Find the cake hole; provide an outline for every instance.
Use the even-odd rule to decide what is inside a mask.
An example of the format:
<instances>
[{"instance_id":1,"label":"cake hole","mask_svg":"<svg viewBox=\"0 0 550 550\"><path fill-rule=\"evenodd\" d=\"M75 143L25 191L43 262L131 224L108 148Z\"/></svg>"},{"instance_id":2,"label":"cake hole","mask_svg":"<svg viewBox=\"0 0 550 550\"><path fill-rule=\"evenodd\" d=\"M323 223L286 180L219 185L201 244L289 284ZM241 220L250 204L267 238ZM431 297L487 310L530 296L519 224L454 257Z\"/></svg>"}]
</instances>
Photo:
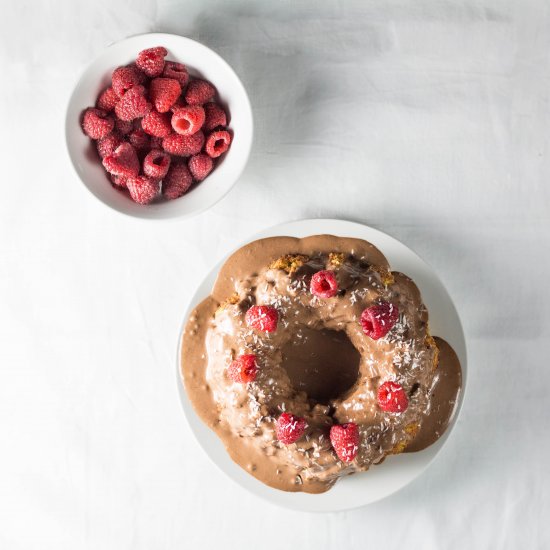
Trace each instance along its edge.
<instances>
[{"instance_id":1,"label":"cake hole","mask_svg":"<svg viewBox=\"0 0 550 550\"><path fill-rule=\"evenodd\" d=\"M286 371L295 390L305 392L309 398L318 403L328 404L333 400L343 396L356 382L359 374L360 354L343 331L336 331L327 329L315 330L300 325L291 339L282 347L282 366Z\"/></svg>"}]
</instances>

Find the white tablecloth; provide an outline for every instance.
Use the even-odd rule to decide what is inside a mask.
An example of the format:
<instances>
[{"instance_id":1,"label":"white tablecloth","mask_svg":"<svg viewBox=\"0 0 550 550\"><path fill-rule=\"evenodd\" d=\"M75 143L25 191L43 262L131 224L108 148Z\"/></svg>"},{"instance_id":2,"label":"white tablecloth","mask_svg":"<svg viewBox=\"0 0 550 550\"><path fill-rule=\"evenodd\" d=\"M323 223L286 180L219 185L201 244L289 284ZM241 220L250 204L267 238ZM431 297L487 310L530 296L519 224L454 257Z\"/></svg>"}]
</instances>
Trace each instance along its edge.
<instances>
[{"instance_id":1,"label":"white tablecloth","mask_svg":"<svg viewBox=\"0 0 550 550\"><path fill-rule=\"evenodd\" d=\"M458 1L254 2L61 0L5 3L0 20L0 164L3 184L0 208L0 548L8 550L230 548L406 548L546 548L550 546L549 422L550 364L548 359L550 238L550 11L545 1ZM410 486L382 502L346 514L312 515L278 509L237 488L211 465L192 438L181 411L175 381L175 347L186 302L210 265L264 226L305 217L340 217L370 224L402 240L433 265L453 296L465 327L470 357L470 379L462 416L447 446L429 470ZM202 41L224 56L242 78L253 103L257 133L250 162L238 185L220 204L194 220L172 223L133 221L108 210L86 192L70 168L63 139L64 110L73 85L84 65L108 44L130 35L154 30L177 33Z\"/></svg>"}]
</instances>

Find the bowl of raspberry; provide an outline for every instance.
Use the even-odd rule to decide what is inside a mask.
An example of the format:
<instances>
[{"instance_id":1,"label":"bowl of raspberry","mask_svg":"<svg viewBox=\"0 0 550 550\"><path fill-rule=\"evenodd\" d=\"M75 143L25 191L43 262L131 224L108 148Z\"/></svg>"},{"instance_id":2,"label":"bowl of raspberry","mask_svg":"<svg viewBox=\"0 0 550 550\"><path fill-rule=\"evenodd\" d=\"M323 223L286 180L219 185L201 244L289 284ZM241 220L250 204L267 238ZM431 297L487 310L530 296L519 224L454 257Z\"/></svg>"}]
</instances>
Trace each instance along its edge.
<instances>
[{"instance_id":1,"label":"bowl of raspberry","mask_svg":"<svg viewBox=\"0 0 550 550\"><path fill-rule=\"evenodd\" d=\"M88 190L104 204L123 214L144 219L164 219L185 218L202 212L220 200L236 183L247 163L253 139L253 123L251 106L245 89L235 72L220 56L202 44L181 36L158 33L152 33L128 38L109 46L83 72L71 96L66 115L65 133L69 156L77 174Z\"/></svg>"}]
</instances>

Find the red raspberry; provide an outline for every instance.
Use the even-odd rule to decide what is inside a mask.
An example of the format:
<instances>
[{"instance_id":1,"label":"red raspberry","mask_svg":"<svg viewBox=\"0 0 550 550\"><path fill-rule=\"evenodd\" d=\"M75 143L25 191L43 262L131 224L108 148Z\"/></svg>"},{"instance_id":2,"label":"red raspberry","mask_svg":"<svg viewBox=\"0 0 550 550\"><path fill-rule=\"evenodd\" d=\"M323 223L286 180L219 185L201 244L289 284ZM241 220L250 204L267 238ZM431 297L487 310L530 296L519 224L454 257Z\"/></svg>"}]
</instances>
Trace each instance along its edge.
<instances>
[{"instance_id":1,"label":"red raspberry","mask_svg":"<svg viewBox=\"0 0 550 550\"><path fill-rule=\"evenodd\" d=\"M231 363L227 371L228 376L235 382L240 383L244 383L253 382L256 378L258 367L256 361L256 356L252 354L239 355L236 360Z\"/></svg>"},{"instance_id":2,"label":"red raspberry","mask_svg":"<svg viewBox=\"0 0 550 550\"><path fill-rule=\"evenodd\" d=\"M204 80L199 79L195 79L190 81L185 94L185 99L188 105L201 105L210 101L214 98L216 91L212 84Z\"/></svg>"},{"instance_id":3,"label":"red raspberry","mask_svg":"<svg viewBox=\"0 0 550 550\"><path fill-rule=\"evenodd\" d=\"M183 156L185 157L197 154L201 151L204 144L204 134L200 131L190 136L185 136L175 133L171 134L163 139L162 146L164 150L171 154L178 156Z\"/></svg>"},{"instance_id":4,"label":"red raspberry","mask_svg":"<svg viewBox=\"0 0 550 550\"><path fill-rule=\"evenodd\" d=\"M169 199L174 199L178 198L187 192L191 186L193 181L192 176L186 165L180 162L172 164L163 182L163 187L162 191L165 197Z\"/></svg>"},{"instance_id":5,"label":"red raspberry","mask_svg":"<svg viewBox=\"0 0 550 550\"><path fill-rule=\"evenodd\" d=\"M203 107L205 111L205 116L204 131L208 132L218 127L225 127L227 124L227 117L225 112L223 108L219 105L215 103L211 102L210 103L206 103Z\"/></svg>"},{"instance_id":6,"label":"red raspberry","mask_svg":"<svg viewBox=\"0 0 550 550\"><path fill-rule=\"evenodd\" d=\"M140 166L138 158L134 149L129 143L124 142L117 147L113 153L105 157L102 162L105 169L111 174L118 176L131 177L136 176L139 172Z\"/></svg>"},{"instance_id":7,"label":"red raspberry","mask_svg":"<svg viewBox=\"0 0 550 550\"><path fill-rule=\"evenodd\" d=\"M112 87L108 87L99 96L96 104L98 109L105 110L103 111L109 112L113 111L119 99L118 95L114 91Z\"/></svg>"},{"instance_id":8,"label":"red raspberry","mask_svg":"<svg viewBox=\"0 0 550 550\"><path fill-rule=\"evenodd\" d=\"M315 273L312 277L310 283L310 292L314 295L321 298L330 298L335 296L338 292L338 284L333 271L327 270L323 270Z\"/></svg>"},{"instance_id":9,"label":"red raspberry","mask_svg":"<svg viewBox=\"0 0 550 550\"><path fill-rule=\"evenodd\" d=\"M119 119L127 121L142 117L151 110L151 104L146 99L144 95L145 90L143 86L137 85L125 92L124 94L115 107L115 114Z\"/></svg>"},{"instance_id":10,"label":"red raspberry","mask_svg":"<svg viewBox=\"0 0 550 550\"><path fill-rule=\"evenodd\" d=\"M122 97L126 91L135 86L140 84L140 77L134 68L130 67L126 67L117 67L112 74L112 88L117 96Z\"/></svg>"},{"instance_id":11,"label":"red raspberry","mask_svg":"<svg viewBox=\"0 0 550 550\"><path fill-rule=\"evenodd\" d=\"M156 77L162 74L164 67L164 58L167 54L166 48L162 47L154 47L141 51L138 55L136 62L137 67L143 71L148 77Z\"/></svg>"},{"instance_id":12,"label":"red raspberry","mask_svg":"<svg viewBox=\"0 0 550 550\"><path fill-rule=\"evenodd\" d=\"M265 332L273 332L277 329L278 317L278 311L274 307L261 305L255 305L248 309L245 315L245 319L247 326Z\"/></svg>"},{"instance_id":13,"label":"red raspberry","mask_svg":"<svg viewBox=\"0 0 550 550\"><path fill-rule=\"evenodd\" d=\"M151 136L150 140L151 144L151 149L162 149L162 138L154 136Z\"/></svg>"},{"instance_id":14,"label":"red raspberry","mask_svg":"<svg viewBox=\"0 0 550 550\"><path fill-rule=\"evenodd\" d=\"M401 385L393 381L387 381L380 385L378 390L377 397L379 407L384 411L398 413L405 411L408 406L408 399L406 394Z\"/></svg>"},{"instance_id":15,"label":"red raspberry","mask_svg":"<svg viewBox=\"0 0 550 550\"><path fill-rule=\"evenodd\" d=\"M122 188L127 188L127 178L123 176L118 176L110 174L110 178L112 183L116 186Z\"/></svg>"},{"instance_id":16,"label":"red raspberry","mask_svg":"<svg viewBox=\"0 0 550 550\"><path fill-rule=\"evenodd\" d=\"M206 139L206 143L205 150L208 155L213 158L217 158L228 150L231 142L231 136L228 131L224 130L218 130L210 133Z\"/></svg>"},{"instance_id":17,"label":"red raspberry","mask_svg":"<svg viewBox=\"0 0 550 550\"><path fill-rule=\"evenodd\" d=\"M130 195L135 202L144 205L149 204L154 199L158 192L159 186L158 181L144 176L136 176L128 178L127 185Z\"/></svg>"},{"instance_id":18,"label":"red raspberry","mask_svg":"<svg viewBox=\"0 0 550 550\"><path fill-rule=\"evenodd\" d=\"M135 149L140 151L149 150L151 146L149 136L140 128L133 130L128 136L128 141Z\"/></svg>"},{"instance_id":19,"label":"red raspberry","mask_svg":"<svg viewBox=\"0 0 550 550\"><path fill-rule=\"evenodd\" d=\"M164 78L156 78L151 81L150 88L150 97L157 111L161 113L169 112L171 106L177 101L181 93L181 87L178 81L174 79Z\"/></svg>"},{"instance_id":20,"label":"red raspberry","mask_svg":"<svg viewBox=\"0 0 550 550\"><path fill-rule=\"evenodd\" d=\"M200 130L204 123L205 119L205 114L204 110L201 106L195 105L197 106L185 106L173 111L171 122L172 127L176 133L183 135L191 135Z\"/></svg>"},{"instance_id":21,"label":"red raspberry","mask_svg":"<svg viewBox=\"0 0 550 550\"><path fill-rule=\"evenodd\" d=\"M114 119L104 111L96 108L89 108L84 111L82 119L82 129L86 135L93 139L99 139L109 134L114 129Z\"/></svg>"},{"instance_id":22,"label":"red raspberry","mask_svg":"<svg viewBox=\"0 0 550 550\"><path fill-rule=\"evenodd\" d=\"M284 412L279 417L276 424L276 435L278 440L285 445L291 444L299 440L303 435L308 426L305 419L286 412Z\"/></svg>"},{"instance_id":23,"label":"red raspberry","mask_svg":"<svg viewBox=\"0 0 550 550\"><path fill-rule=\"evenodd\" d=\"M148 78L146 74L140 69L139 69L135 63L131 63L127 67L133 70L138 80L139 85L140 84L145 84L148 80Z\"/></svg>"},{"instance_id":24,"label":"red raspberry","mask_svg":"<svg viewBox=\"0 0 550 550\"><path fill-rule=\"evenodd\" d=\"M116 148L122 143L122 138L118 133L114 132L104 137L99 139L97 143L97 148L100 158L104 159L103 158L113 153Z\"/></svg>"},{"instance_id":25,"label":"red raspberry","mask_svg":"<svg viewBox=\"0 0 550 550\"><path fill-rule=\"evenodd\" d=\"M171 129L170 118L169 114L163 113L159 113L154 110L152 110L145 115L141 121L142 128L148 135L159 137L164 137L170 134L172 130Z\"/></svg>"},{"instance_id":26,"label":"red raspberry","mask_svg":"<svg viewBox=\"0 0 550 550\"><path fill-rule=\"evenodd\" d=\"M165 177L170 166L171 158L169 155L160 149L152 149L145 157L143 163L143 170L144 174L152 178L161 179Z\"/></svg>"},{"instance_id":27,"label":"red raspberry","mask_svg":"<svg viewBox=\"0 0 550 550\"><path fill-rule=\"evenodd\" d=\"M399 311L396 305L384 301L369 307L362 312L360 321L365 334L375 340L384 337L390 331L397 321L399 317Z\"/></svg>"},{"instance_id":28,"label":"red raspberry","mask_svg":"<svg viewBox=\"0 0 550 550\"><path fill-rule=\"evenodd\" d=\"M134 128L132 121L124 121L116 118L115 123L115 127L118 132L122 135L124 136L130 133Z\"/></svg>"},{"instance_id":29,"label":"red raspberry","mask_svg":"<svg viewBox=\"0 0 550 550\"><path fill-rule=\"evenodd\" d=\"M355 423L351 422L332 426L330 430L330 439L333 447L339 459L344 462L350 462L354 460L359 450L360 438L358 427Z\"/></svg>"},{"instance_id":30,"label":"red raspberry","mask_svg":"<svg viewBox=\"0 0 550 550\"><path fill-rule=\"evenodd\" d=\"M191 173L196 181L201 181L205 179L212 170L213 166L213 160L207 155L202 153L193 156L189 159L188 164L189 169Z\"/></svg>"},{"instance_id":31,"label":"red raspberry","mask_svg":"<svg viewBox=\"0 0 550 550\"><path fill-rule=\"evenodd\" d=\"M163 76L165 77L174 79L178 81L183 89L186 86L189 80L189 75L186 66L180 63L168 61L167 60L164 67Z\"/></svg>"}]
</instances>

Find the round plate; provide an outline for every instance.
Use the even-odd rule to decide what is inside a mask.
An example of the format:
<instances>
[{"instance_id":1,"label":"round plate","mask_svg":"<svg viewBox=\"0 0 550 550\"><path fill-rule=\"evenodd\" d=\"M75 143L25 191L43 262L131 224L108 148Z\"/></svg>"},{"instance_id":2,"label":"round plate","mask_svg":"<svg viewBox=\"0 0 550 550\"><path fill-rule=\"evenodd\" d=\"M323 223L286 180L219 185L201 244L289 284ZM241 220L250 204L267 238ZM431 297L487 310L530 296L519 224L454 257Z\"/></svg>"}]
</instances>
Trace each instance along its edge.
<instances>
[{"instance_id":1,"label":"round plate","mask_svg":"<svg viewBox=\"0 0 550 550\"><path fill-rule=\"evenodd\" d=\"M322 219L309 219L279 225L265 230L251 239L280 236L304 237L318 234L330 234L342 237L352 237L366 240L378 247L387 258L393 271L400 271L412 278L419 288L429 312L430 326L433 334L447 340L455 350L462 366L463 388L458 400L453 417L444 435L434 444L420 452L390 456L379 466L374 466L367 472L357 474L340 479L333 488L322 494L291 493L278 490L265 485L249 474L232 461L218 436L206 426L196 414L186 394L180 373L181 331L177 360L178 383L183 408L191 429L200 445L213 462L232 479L247 490L276 504L286 507L309 512L337 511L355 508L377 501L397 491L411 482L423 472L439 452L452 431L462 404L467 375L467 358L465 340L458 314L448 293L433 271L424 261L405 245L381 231L360 224L342 220ZM193 296L184 317L184 325L193 308L209 295L224 259L211 270Z\"/></svg>"},{"instance_id":2,"label":"round plate","mask_svg":"<svg viewBox=\"0 0 550 550\"><path fill-rule=\"evenodd\" d=\"M88 190L105 205L125 215L147 219L161 219L186 218L197 214L212 206L226 194L238 180L248 161L253 139L253 120L250 102L243 84L228 63L206 46L188 38L171 34L149 33L130 37L113 44L100 53L84 70L73 91L67 108L65 130L67 148L71 162L78 176ZM215 170L207 177L206 183L197 185L181 198L169 201L156 201L146 206L135 203L125 194L112 187L95 149L95 145L83 132L80 125L81 114L88 106L94 106L99 93L109 85L112 72L116 67L133 62L140 50L162 45L168 49L167 60L180 62L186 65L191 75L209 80L216 86L220 103L225 107L229 115L228 128L234 135L230 150L218 160Z\"/></svg>"}]
</instances>

